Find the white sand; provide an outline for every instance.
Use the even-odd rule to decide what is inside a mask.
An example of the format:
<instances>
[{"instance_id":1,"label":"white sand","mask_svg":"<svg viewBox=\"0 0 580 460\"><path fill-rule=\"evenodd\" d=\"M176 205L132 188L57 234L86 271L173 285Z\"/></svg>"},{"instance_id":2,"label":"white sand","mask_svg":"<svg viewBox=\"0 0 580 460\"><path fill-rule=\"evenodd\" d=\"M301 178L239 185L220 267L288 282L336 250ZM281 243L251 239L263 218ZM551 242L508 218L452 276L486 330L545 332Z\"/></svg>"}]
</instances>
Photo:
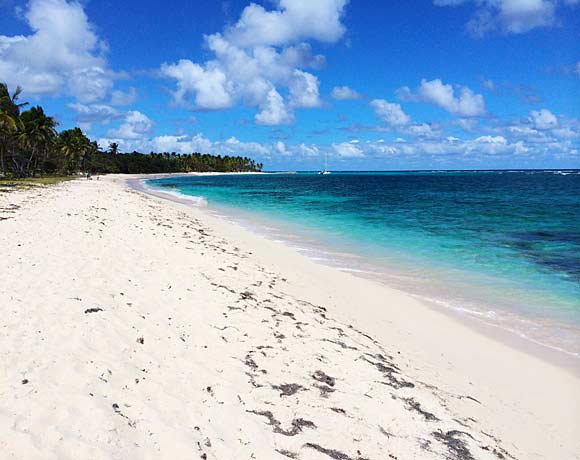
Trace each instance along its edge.
<instances>
[{"instance_id":1,"label":"white sand","mask_svg":"<svg viewBox=\"0 0 580 460\"><path fill-rule=\"evenodd\" d=\"M0 458L33 459L359 459L580 459L580 381L575 375L481 334L400 292L312 262L288 248L252 234L203 212L129 190L122 177L109 176L98 181L76 181L49 188L0 194L0 268Z\"/></svg>"}]
</instances>

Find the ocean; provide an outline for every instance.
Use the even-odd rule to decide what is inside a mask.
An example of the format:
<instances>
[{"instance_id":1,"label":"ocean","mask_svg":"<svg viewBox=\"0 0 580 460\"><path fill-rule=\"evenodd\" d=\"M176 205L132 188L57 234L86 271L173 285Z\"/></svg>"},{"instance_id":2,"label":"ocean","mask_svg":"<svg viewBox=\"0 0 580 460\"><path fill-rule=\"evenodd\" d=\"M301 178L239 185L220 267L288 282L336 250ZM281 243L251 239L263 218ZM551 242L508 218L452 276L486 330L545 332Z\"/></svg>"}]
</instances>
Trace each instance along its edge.
<instances>
[{"instance_id":1,"label":"ocean","mask_svg":"<svg viewBox=\"0 0 580 460\"><path fill-rule=\"evenodd\" d=\"M580 359L580 171L537 171L335 172L326 176L313 173L186 176L147 180L148 186L190 198L194 204L207 207L212 212L294 247L316 261L383 282L436 305L501 328L533 342Z\"/></svg>"}]
</instances>

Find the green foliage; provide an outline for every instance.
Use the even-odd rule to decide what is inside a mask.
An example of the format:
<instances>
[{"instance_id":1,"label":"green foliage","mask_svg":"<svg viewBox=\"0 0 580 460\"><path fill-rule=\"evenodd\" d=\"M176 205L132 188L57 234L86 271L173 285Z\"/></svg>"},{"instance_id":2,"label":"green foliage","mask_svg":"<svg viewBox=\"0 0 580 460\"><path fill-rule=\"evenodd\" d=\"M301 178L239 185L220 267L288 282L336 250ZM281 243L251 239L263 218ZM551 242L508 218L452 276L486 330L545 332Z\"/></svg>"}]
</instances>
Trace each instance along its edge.
<instances>
[{"instance_id":1,"label":"green foliage","mask_svg":"<svg viewBox=\"0 0 580 460\"><path fill-rule=\"evenodd\" d=\"M56 129L57 123L52 117L46 115L40 106L32 107L25 111L21 110L28 104L18 102L22 90L19 86L11 95L6 84L0 82L0 177L15 177L24 178L48 174L61 174L70 175L80 172L145 174L150 173L195 172L237 172L260 171L263 166L246 157L213 155L196 153L188 154L164 153L154 153L144 154L137 152L120 154L118 144L112 142L107 151L101 151L96 142L91 141L78 127L57 133Z\"/></svg>"},{"instance_id":2,"label":"green foliage","mask_svg":"<svg viewBox=\"0 0 580 460\"><path fill-rule=\"evenodd\" d=\"M261 170L263 164L256 164L251 158L214 155L196 153L188 154L164 153L154 153L144 154L137 152L119 154L113 153L111 148L108 152L94 151L86 160L87 169L97 173L115 173L138 174L184 172L244 172Z\"/></svg>"},{"instance_id":3,"label":"green foliage","mask_svg":"<svg viewBox=\"0 0 580 460\"><path fill-rule=\"evenodd\" d=\"M54 185L66 181L75 179L79 176L46 176L42 177L19 179L0 179L0 192L6 192L14 190L42 186Z\"/></svg>"}]
</instances>

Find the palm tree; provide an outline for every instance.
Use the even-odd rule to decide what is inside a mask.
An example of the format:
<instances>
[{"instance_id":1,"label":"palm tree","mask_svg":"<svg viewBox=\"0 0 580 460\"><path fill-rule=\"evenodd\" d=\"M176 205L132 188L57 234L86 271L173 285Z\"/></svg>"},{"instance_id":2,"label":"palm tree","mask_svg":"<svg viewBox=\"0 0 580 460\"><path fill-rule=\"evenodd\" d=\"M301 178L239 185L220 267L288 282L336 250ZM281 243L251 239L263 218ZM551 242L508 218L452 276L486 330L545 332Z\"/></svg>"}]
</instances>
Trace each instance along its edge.
<instances>
[{"instance_id":1,"label":"palm tree","mask_svg":"<svg viewBox=\"0 0 580 460\"><path fill-rule=\"evenodd\" d=\"M18 117L22 108L29 104L27 103L29 102L17 103L23 90L19 85L11 95L9 91L6 83L0 83L0 109L7 113L14 118Z\"/></svg>"},{"instance_id":2,"label":"palm tree","mask_svg":"<svg viewBox=\"0 0 580 460\"><path fill-rule=\"evenodd\" d=\"M91 152L93 148L90 140L83 133L79 127L61 132L59 138L60 153L63 155L65 162L64 168L68 174L78 171L84 160L85 156Z\"/></svg>"},{"instance_id":3,"label":"palm tree","mask_svg":"<svg viewBox=\"0 0 580 460\"><path fill-rule=\"evenodd\" d=\"M17 130L17 124L15 120L9 115L5 112L0 109L0 172L5 172L6 168L5 162L5 158L7 154L8 146L8 140L11 135Z\"/></svg>"},{"instance_id":4,"label":"palm tree","mask_svg":"<svg viewBox=\"0 0 580 460\"><path fill-rule=\"evenodd\" d=\"M56 132L55 128L57 124L53 118L46 115L41 107L37 106L21 114L21 120L23 125L23 129L18 137L21 144L25 151L22 169L26 175L30 174L31 166L33 175L40 160L46 163L53 144L56 137Z\"/></svg>"},{"instance_id":5,"label":"palm tree","mask_svg":"<svg viewBox=\"0 0 580 460\"><path fill-rule=\"evenodd\" d=\"M18 131L23 127L20 119L20 110L29 103L17 103L23 89L19 85L11 95L6 83L0 83L0 167L2 171L6 171L6 160L9 155L14 160L15 151L17 146L16 138Z\"/></svg>"},{"instance_id":6,"label":"palm tree","mask_svg":"<svg viewBox=\"0 0 580 460\"><path fill-rule=\"evenodd\" d=\"M112 155L116 155L118 154L118 150L119 146L117 143L113 142L109 144L109 153L114 154Z\"/></svg>"}]
</instances>

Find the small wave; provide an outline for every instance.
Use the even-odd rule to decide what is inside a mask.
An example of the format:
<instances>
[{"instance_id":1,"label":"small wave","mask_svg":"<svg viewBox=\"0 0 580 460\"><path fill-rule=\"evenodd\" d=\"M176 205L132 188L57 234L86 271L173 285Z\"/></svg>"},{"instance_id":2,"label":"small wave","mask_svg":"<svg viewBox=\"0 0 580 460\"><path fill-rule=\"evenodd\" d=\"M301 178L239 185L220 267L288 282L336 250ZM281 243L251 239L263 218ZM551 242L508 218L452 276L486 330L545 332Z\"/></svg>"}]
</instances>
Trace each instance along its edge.
<instances>
[{"instance_id":1,"label":"small wave","mask_svg":"<svg viewBox=\"0 0 580 460\"><path fill-rule=\"evenodd\" d=\"M174 196L181 200L185 200L192 203L193 204L200 207L205 207L209 206L207 201L204 197L200 196L191 196L187 195L177 192L162 192Z\"/></svg>"},{"instance_id":2,"label":"small wave","mask_svg":"<svg viewBox=\"0 0 580 460\"><path fill-rule=\"evenodd\" d=\"M159 193L165 195L169 195L183 201L186 201L198 207L208 207L208 202L204 197L200 196L194 196L185 194L180 192L157 188L144 184L144 188L145 188L152 192Z\"/></svg>"},{"instance_id":3,"label":"small wave","mask_svg":"<svg viewBox=\"0 0 580 460\"><path fill-rule=\"evenodd\" d=\"M335 268L339 270L344 272L357 273L366 274L379 275L383 275L383 273L378 271L359 269L347 267L337 266Z\"/></svg>"},{"instance_id":4,"label":"small wave","mask_svg":"<svg viewBox=\"0 0 580 460\"><path fill-rule=\"evenodd\" d=\"M475 319L479 320L484 324L506 331L534 344L549 349L563 353L576 359L580 358L580 353L566 348L558 344L537 338L529 332L541 329L542 325L534 321L521 317L511 317L507 315L499 315L493 310L484 311L476 308L467 308L448 302L423 295L411 294L415 298L437 306L445 308L468 315Z\"/></svg>"}]
</instances>

